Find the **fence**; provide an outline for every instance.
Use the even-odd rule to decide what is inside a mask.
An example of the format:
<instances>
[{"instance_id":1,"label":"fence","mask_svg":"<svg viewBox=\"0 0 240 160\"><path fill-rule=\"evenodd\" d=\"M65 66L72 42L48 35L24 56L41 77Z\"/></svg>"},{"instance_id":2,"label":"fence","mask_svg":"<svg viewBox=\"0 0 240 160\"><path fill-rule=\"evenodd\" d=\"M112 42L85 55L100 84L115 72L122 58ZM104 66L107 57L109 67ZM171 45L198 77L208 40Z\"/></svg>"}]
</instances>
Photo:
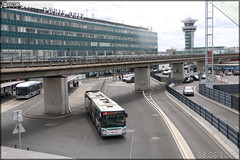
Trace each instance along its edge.
<instances>
[{"instance_id":1,"label":"fence","mask_svg":"<svg viewBox=\"0 0 240 160\"><path fill-rule=\"evenodd\" d=\"M185 96L176 91L172 88L167 85L171 84L171 81L173 82L175 80L168 81L166 85L166 90L187 106L193 110L197 113L212 125L216 128L232 142L239 148L240 144L240 135L238 131L237 131L226 123L224 122L212 113L208 111L208 110L189 99ZM156 75L155 76L156 78Z\"/></svg>"},{"instance_id":2,"label":"fence","mask_svg":"<svg viewBox=\"0 0 240 160\"><path fill-rule=\"evenodd\" d=\"M239 91L240 85L238 84L226 84L228 85L225 84L223 85L214 85L213 88L227 93L232 94L239 93Z\"/></svg>"},{"instance_id":3,"label":"fence","mask_svg":"<svg viewBox=\"0 0 240 160\"><path fill-rule=\"evenodd\" d=\"M239 111L239 98L226 92L220 91L222 90L207 88L209 87L205 87L205 84L200 84L199 87L199 93L211 99L227 106L231 108L233 108ZM226 87L220 86L221 87L217 86L213 87L216 88L227 90L228 89L225 89L228 85ZM232 88L232 86L231 84L229 88ZM235 85L235 87L239 86L240 85Z\"/></svg>"}]
</instances>

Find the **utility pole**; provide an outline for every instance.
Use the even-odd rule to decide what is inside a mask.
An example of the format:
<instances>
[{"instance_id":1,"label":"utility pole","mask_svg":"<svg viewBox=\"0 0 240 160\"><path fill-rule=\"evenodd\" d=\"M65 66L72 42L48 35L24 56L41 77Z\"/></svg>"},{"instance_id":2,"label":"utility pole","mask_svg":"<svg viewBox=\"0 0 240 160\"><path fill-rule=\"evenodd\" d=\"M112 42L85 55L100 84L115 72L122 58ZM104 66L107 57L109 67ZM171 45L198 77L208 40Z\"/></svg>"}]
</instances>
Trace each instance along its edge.
<instances>
[{"instance_id":1,"label":"utility pole","mask_svg":"<svg viewBox=\"0 0 240 160\"><path fill-rule=\"evenodd\" d=\"M213 55L213 3L210 7L208 4L209 3L208 0L206 0L205 3L205 71L206 79L205 86L211 88L213 88L214 79L214 75L213 68L214 68L213 63L214 62L213 59L214 58Z\"/></svg>"}]
</instances>

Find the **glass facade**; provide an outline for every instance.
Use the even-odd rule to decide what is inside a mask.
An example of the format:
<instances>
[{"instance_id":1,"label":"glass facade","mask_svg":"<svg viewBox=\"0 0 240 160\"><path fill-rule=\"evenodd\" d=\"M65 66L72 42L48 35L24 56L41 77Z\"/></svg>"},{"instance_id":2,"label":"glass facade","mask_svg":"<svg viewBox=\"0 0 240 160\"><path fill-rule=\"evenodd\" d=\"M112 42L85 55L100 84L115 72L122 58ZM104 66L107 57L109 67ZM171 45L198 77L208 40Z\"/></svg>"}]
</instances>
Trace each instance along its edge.
<instances>
[{"instance_id":1,"label":"glass facade","mask_svg":"<svg viewBox=\"0 0 240 160\"><path fill-rule=\"evenodd\" d=\"M104 21L103 22L99 21L95 22L88 20L82 20L35 12L33 10L15 9L5 9L1 8L1 58L9 58L9 57L17 59L32 57L37 58L62 57L75 56L93 56L116 55L132 55L153 53L157 53L158 50L157 33L144 28L126 25Z\"/></svg>"}]
</instances>

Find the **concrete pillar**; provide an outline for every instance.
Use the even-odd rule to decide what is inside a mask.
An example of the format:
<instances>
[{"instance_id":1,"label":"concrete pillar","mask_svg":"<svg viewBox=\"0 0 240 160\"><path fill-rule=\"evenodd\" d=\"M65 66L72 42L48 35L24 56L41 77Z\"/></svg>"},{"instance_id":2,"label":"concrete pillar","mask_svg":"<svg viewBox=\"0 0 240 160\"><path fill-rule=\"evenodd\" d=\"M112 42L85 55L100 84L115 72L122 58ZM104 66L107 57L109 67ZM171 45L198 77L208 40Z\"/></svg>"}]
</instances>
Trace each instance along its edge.
<instances>
[{"instance_id":1,"label":"concrete pillar","mask_svg":"<svg viewBox=\"0 0 240 160\"><path fill-rule=\"evenodd\" d=\"M45 114L58 115L64 115L70 112L68 111L69 105L68 98L68 94L67 77L65 76L60 77L60 76L58 77L51 77L43 78L44 86L44 112Z\"/></svg>"},{"instance_id":2,"label":"concrete pillar","mask_svg":"<svg viewBox=\"0 0 240 160\"><path fill-rule=\"evenodd\" d=\"M152 89L150 87L150 67L142 67L140 68L134 68L135 76L135 91L144 91Z\"/></svg>"},{"instance_id":3,"label":"concrete pillar","mask_svg":"<svg viewBox=\"0 0 240 160\"><path fill-rule=\"evenodd\" d=\"M206 72L204 70L205 66L205 62L201 61L203 62L197 62L197 69L198 73L204 74L202 73Z\"/></svg>"},{"instance_id":4,"label":"concrete pillar","mask_svg":"<svg viewBox=\"0 0 240 160\"><path fill-rule=\"evenodd\" d=\"M182 82L184 78L184 67L183 63L173 63L172 66L172 74L173 76L171 77L175 78L176 82Z\"/></svg>"}]
</instances>

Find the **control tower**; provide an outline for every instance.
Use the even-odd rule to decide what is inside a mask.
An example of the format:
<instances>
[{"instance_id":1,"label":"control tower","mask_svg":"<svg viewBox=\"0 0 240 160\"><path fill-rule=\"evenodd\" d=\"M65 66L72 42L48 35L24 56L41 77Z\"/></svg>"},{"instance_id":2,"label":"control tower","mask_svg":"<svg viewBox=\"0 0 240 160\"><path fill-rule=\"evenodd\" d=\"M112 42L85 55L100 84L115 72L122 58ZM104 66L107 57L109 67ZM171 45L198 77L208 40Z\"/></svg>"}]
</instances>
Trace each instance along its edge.
<instances>
[{"instance_id":1,"label":"control tower","mask_svg":"<svg viewBox=\"0 0 240 160\"><path fill-rule=\"evenodd\" d=\"M194 23L198 20L194 19L193 19L189 17L190 18L188 18L184 20L181 21L183 22L185 26L183 28L182 26L183 33L184 31L185 43L185 49L192 49L194 46L194 32L195 32L197 27L193 25L195 24Z\"/></svg>"}]
</instances>

